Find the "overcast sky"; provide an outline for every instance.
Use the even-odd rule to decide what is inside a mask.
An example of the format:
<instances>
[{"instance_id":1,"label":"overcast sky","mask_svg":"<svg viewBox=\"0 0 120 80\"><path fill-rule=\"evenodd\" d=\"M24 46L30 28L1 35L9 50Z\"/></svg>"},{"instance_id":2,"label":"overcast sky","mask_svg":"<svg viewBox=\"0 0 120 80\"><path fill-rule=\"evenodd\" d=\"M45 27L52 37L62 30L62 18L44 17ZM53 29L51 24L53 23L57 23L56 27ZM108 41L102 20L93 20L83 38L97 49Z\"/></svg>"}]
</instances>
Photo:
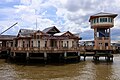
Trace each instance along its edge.
<instances>
[{"instance_id":1,"label":"overcast sky","mask_svg":"<svg viewBox=\"0 0 120 80\"><path fill-rule=\"evenodd\" d=\"M89 20L88 22L90 15L92 15L100 12L115 13L119 15L115 18L115 24L113 29L112 27L112 34L111 32L112 38L112 40L120 40L120 15L119 17L120 11L120 0L0 0L0 32L4 31L6 29L12 25L16 22L18 22L18 24L9 30L5 33L3 34L11 34L15 35L18 33L19 29L36 29L43 30L43 29L48 27L55 26L62 31L68 31L80 33L81 37L84 39L93 39L93 31L90 27ZM37 20L37 29L36 26L36 18Z\"/></svg>"}]
</instances>

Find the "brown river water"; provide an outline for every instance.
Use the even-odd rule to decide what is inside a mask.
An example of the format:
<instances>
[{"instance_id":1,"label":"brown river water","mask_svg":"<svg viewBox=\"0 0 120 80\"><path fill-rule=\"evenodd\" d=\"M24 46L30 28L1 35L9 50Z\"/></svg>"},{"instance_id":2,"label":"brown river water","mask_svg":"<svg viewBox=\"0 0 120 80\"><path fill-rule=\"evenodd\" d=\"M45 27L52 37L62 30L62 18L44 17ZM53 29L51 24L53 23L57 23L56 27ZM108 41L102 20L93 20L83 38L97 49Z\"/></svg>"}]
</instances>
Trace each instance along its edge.
<instances>
[{"instance_id":1,"label":"brown river water","mask_svg":"<svg viewBox=\"0 0 120 80\"><path fill-rule=\"evenodd\" d=\"M102 61L98 63L94 63L92 60L92 57L87 57L86 61L82 61L78 63L62 64L48 64L44 65L40 64L18 64L6 62L5 61L4 59L0 59L0 80L120 80L120 54L115 54L113 63L109 63Z\"/></svg>"}]
</instances>

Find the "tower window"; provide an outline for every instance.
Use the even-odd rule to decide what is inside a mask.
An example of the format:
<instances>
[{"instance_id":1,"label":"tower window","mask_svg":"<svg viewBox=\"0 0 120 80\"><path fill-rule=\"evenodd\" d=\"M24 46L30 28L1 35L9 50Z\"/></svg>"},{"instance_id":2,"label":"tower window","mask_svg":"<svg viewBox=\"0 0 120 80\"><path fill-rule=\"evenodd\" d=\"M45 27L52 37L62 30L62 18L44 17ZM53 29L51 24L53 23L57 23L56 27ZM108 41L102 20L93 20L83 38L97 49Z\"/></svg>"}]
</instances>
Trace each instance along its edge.
<instances>
[{"instance_id":1,"label":"tower window","mask_svg":"<svg viewBox=\"0 0 120 80\"><path fill-rule=\"evenodd\" d=\"M96 18L97 22L98 24L99 22L99 18Z\"/></svg>"},{"instance_id":2,"label":"tower window","mask_svg":"<svg viewBox=\"0 0 120 80\"><path fill-rule=\"evenodd\" d=\"M100 22L103 22L103 20L104 19L100 18Z\"/></svg>"},{"instance_id":3,"label":"tower window","mask_svg":"<svg viewBox=\"0 0 120 80\"><path fill-rule=\"evenodd\" d=\"M100 18L100 22L107 22L107 18Z\"/></svg>"},{"instance_id":4,"label":"tower window","mask_svg":"<svg viewBox=\"0 0 120 80\"><path fill-rule=\"evenodd\" d=\"M108 18L108 22L112 22L112 18Z\"/></svg>"}]
</instances>

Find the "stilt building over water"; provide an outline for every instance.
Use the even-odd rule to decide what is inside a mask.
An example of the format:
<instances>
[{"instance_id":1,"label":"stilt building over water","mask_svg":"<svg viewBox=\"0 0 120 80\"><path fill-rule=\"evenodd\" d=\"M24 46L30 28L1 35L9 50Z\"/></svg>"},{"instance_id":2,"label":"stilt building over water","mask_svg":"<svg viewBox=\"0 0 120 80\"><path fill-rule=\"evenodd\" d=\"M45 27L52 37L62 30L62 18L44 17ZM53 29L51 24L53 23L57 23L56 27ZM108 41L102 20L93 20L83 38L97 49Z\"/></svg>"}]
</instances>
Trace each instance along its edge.
<instances>
[{"instance_id":1,"label":"stilt building over water","mask_svg":"<svg viewBox=\"0 0 120 80\"><path fill-rule=\"evenodd\" d=\"M111 30L110 30L113 26L114 28L114 19L117 15L118 14L104 13L99 13L91 16L90 17L89 21L91 24L91 28L94 29L94 41L87 41L86 44L91 43L88 45L80 45L80 42L81 38L79 35L69 32L71 31L62 32L54 26L53 27L49 27L45 29L42 31L38 30L20 29L17 35L18 36L14 36L10 35L9 36L5 35L0 35L0 49L1 53L7 53L9 57L13 58L14 59L19 59L19 58L28 60L33 59L41 59L45 61L45 62L48 61L57 59L63 61L65 61L71 59L79 61L80 60L80 56L84 56L84 61L86 56L86 55L88 52L91 57L92 55L94 60L99 60L99 57L106 57L104 58L108 61L112 61L113 59L112 51L116 49L115 48L114 46L111 46L111 36L110 34ZM92 46L89 45L92 44ZM90 54L89 52L90 50Z\"/></svg>"},{"instance_id":2,"label":"stilt building over water","mask_svg":"<svg viewBox=\"0 0 120 80\"><path fill-rule=\"evenodd\" d=\"M100 56L104 56L108 59L106 60L109 60L114 57L112 56L111 52L113 49L111 46L111 38L110 34L111 32L110 28L114 27L114 19L117 15L118 14L104 13L102 12L91 16L90 15L90 19L89 20L91 24L91 28L94 29L94 44L95 42L94 48L95 54L94 59L99 59Z\"/></svg>"},{"instance_id":3,"label":"stilt building over water","mask_svg":"<svg viewBox=\"0 0 120 80\"><path fill-rule=\"evenodd\" d=\"M80 51L79 44L78 44L80 39L82 39L77 35L70 33L72 32L66 31L68 32L63 32L63 33L58 30L54 25L53 27L51 27L47 28L42 31L38 30L34 30L22 29L20 30L16 38L14 38L13 43L13 47L11 49L11 55L13 58L20 57L28 59L41 59L45 60L49 59L60 58L60 60L65 59L63 60L67 59L76 58L74 59L80 60Z\"/></svg>"}]
</instances>

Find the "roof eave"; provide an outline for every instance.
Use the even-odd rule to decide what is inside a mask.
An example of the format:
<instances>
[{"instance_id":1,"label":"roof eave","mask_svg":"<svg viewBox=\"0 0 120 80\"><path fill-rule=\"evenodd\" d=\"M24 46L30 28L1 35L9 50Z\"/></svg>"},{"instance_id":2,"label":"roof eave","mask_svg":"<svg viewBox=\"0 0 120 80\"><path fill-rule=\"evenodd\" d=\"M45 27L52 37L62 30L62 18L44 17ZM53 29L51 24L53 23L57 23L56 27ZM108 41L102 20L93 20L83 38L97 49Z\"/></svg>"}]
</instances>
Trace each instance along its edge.
<instances>
[{"instance_id":1,"label":"roof eave","mask_svg":"<svg viewBox=\"0 0 120 80\"><path fill-rule=\"evenodd\" d=\"M113 14L109 15L94 15L90 16L89 23L92 18L103 17L111 17L115 18L118 14Z\"/></svg>"}]
</instances>

